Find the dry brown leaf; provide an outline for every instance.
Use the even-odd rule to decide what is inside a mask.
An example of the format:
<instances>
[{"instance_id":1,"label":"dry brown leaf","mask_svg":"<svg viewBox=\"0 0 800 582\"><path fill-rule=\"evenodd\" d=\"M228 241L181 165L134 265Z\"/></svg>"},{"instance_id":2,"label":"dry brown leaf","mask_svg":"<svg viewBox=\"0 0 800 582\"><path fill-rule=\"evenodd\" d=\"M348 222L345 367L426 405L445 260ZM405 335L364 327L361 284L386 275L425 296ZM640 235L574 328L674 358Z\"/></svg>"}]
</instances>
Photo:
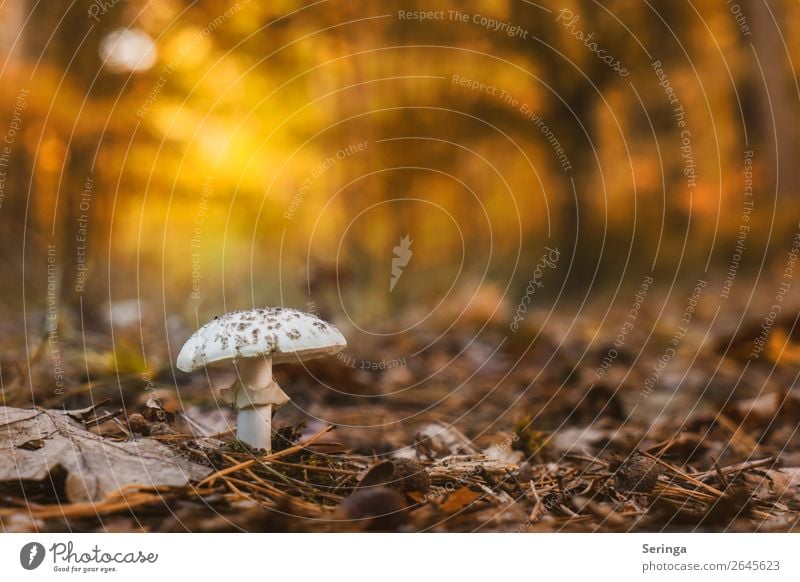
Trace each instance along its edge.
<instances>
[{"instance_id":1,"label":"dry brown leaf","mask_svg":"<svg viewBox=\"0 0 800 582\"><path fill-rule=\"evenodd\" d=\"M765 470L765 476L758 481L754 496L760 499L780 499L784 498L791 499L796 498L800 493L800 468L784 468L777 470ZM750 480L755 481L754 475Z\"/></svg>"},{"instance_id":2,"label":"dry brown leaf","mask_svg":"<svg viewBox=\"0 0 800 582\"><path fill-rule=\"evenodd\" d=\"M482 494L471 490L467 487L460 487L447 496L447 498L440 504L440 508L447 513L454 513L463 509L481 498Z\"/></svg>"},{"instance_id":3,"label":"dry brown leaf","mask_svg":"<svg viewBox=\"0 0 800 582\"><path fill-rule=\"evenodd\" d=\"M60 468L67 472L66 489L67 498L73 502L101 500L109 493L131 484L140 484L150 486L181 486L201 479L210 473L209 468L191 462L156 441L143 438L125 442L112 442L90 432L79 422L86 411L67 411L0 407L0 481L16 483L22 480L43 481L56 469Z\"/></svg>"},{"instance_id":4,"label":"dry brown leaf","mask_svg":"<svg viewBox=\"0 0 800 582\"><path fill-rule=\"evenodd\" d=\"M427 498L426 494L416 491L406 492L406 494L408 497L417 503L424 503Z\"/></svg>"}]
</instances>

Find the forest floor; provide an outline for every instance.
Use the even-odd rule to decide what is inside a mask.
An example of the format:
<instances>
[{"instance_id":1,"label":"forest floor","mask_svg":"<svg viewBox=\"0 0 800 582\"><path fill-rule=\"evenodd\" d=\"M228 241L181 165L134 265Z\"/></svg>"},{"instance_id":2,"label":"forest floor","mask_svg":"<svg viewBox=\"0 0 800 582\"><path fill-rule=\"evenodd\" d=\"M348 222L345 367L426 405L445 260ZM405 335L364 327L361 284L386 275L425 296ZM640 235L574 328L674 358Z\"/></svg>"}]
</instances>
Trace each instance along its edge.
<instances>
[{"instance_id":1,"label":"forest floor","mask_svg":"<svg viewBox=\"0 0 800 582\"><path fill-rule=\"evenodd\" d=\"M278 429L272 454L250 449L233 438L234 414L219 400L216 388L231 382L231 371L223 368L189 376L176 371L157 340L147 344L164 353L144 365L134 353L146 330L115 331L116 352L109 355L110 335L62 332L59 347L65 386L53 392L52 351L46 337L29 353L30 369L15 363L26 359L14 329L4 329L0 421L0 529L6 531L495 531L506 532L607 531L788 531L800 529L800 389L794 387L800 359L800 328L795 332L796 310L773 321L768 342L760 342L764 318L757 309L753 316L722 323L712 308L694 310L690 327L681 323L686 305L671 311L637 311L635 325L624 326L629 310L582 317L579 323L531 313L518 332L510 332L507 318L467 314L452 328L352 343L342 356L275 368L277 380L293 400L274 416ZM184 339L191 330L177 328L174 333Z\"/></svg>"}]
</instances>

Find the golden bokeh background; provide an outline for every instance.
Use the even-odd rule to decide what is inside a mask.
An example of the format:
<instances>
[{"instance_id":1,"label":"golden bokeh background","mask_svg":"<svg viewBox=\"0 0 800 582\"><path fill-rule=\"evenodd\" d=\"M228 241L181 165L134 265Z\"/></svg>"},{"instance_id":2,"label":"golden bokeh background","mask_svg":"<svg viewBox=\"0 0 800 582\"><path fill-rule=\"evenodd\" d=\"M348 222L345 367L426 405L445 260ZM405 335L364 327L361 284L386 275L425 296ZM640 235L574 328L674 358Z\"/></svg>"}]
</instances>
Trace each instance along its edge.
<instances>
[{"instance_id":1,"label":"golden bokeh background","mask_svg":"<svg viewBox=\"0 0 800 582\"><path fill-rule=\"evenodd\" d=\"M800 60L800 20L796 1L726 3L710 0L671 3L499 0L472 2L217 1L42 2L11 0L2 4L2 130L13 134L0 207L3 272L0 295L8 311L45 309L48 245L54 245L60 306L82 306L87 317L106 302L138 299L189 320L226 309L264 303L316 304L366 324L403 308L420 314L456 297L450 288L473 290L494 283L517 299L545 245L557 246L570 263L550 292L579 297L624 283L635 286L649 270L687 280L728 270L742 223L747 153L752 150L753 209L739 277L781 268L798 219L798 64ZM414 261L408 284L387 293L393 245L406 233L413 239ZM441 11L441 17L403 17L419 10Z\"/></svg>"}]
</instances>

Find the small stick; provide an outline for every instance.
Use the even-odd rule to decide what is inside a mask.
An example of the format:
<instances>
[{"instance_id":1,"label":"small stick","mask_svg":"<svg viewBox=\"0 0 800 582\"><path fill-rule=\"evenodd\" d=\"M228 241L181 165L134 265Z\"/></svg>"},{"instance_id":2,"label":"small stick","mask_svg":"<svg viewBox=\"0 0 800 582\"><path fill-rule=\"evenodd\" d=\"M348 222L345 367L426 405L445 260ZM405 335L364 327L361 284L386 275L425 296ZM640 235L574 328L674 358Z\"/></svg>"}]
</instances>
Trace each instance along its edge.
<instances>
[{"instance_id":1,"label":"small stick","mask_svg":"<svg viewBox=\"0 0 800 582\"><path fill-rule=\"evenodd\" d=\"M734 478L740 473L745 471L774 463L774 457L767 457L767 458L739 463L722 468L722 472L725 474L734 474ZM715 471L706 471L695 475L697 478L704 479L715 473Z\"/></svg>"},{"instance_id":2,"label":"small stick","mask_svg":"<svg viewBox=\"0 0 800 582\"><path fill-rule=\"evenodd\" d=\"M725 415L720 413L715 420L731 434L730 440L734 446L738 443L745 446L740 446L739 449L749 454L751 454L760 448L760 444L747 433L742 425L736 423Z\"/></svg>"},{"instance_id":3,"label":"small stick","mask_svg":"<svg viewBox=\"0 0 800 582\"><path fill-rule=\"evenodd\" d=\"M272 460L284 457L306 448L335 427L334 425L329 425L322 429L306 441L283 450L266 456L259 460L263 462L268 462Z\"/></svg>"},{"instance_id":4,"label":"small stick","mask_svg":"<svg viewBox=\"0 0 800 582\"><path fill-rule=\"evenodd\" d=\"M660 441L654 444L645 450L648 452L652 452L657 455L662 455L670 449L675 443L679 439L683 429L679 427L675 433L672 436L665 440Z\"/></svg>"},{"instance_id":5,"label":"small stick","mask_svg":"<svg viewBox=\"0 0 800 582\"><path fill-rule=\"evenodd\" d=\"M691 498L706 501L713 501L717 499L714 496L700 491L688 489L674 485L664 485L658 484L656 488L659 493L659 495L667 498L673 496L680 499Z\"/></svg>"},{"instance_id":6,"label":"small stick","mask_svg":"<svg viewBox=\"0 0 800 582\"><path fill-rule=\"evenodd\" d=\"M209 436L208 438L216 439L220 439L226 436L229 436L236 432L236 428L235 427L225 431L219 432Z\"/></svg>"},{"instance_id":7,"label":"small stick","mask_svg":"<svg viewBox=\"0 0 800 582\"><path fill-rule=\"evenodd\" d=\"M233 492L239 496L239 498L243 498L253 502L262 507L269 509L274 509L274 507L248 495L242 491L237 488L229 479L224 479L226 484Z\"/></svg>"},{"instance_id":8,"label":"small stick","mask_svg":"<svg viewBox=\"0 0 800 582\"><path fill-rule=\"evenodd\" d=\"M112 419L117 426L125 433L129 440L133 438L132 434L128 429L118 418L115 417Z\"/></svg>"},{"instance_id":9,"label":"small stick","mask_svg":"<svg viewBox=\"0 0 800 582\"><path fill-rule=\"evenodd\" d=\"M266 463L260 463L260 466L265 470L269 472L274 475L282 481L288 486L293 487L296 485L290 478L283 474L278 471ZM252 470L248 469L246 470L249 472Z\"/></svg>"},{"instance_id":10,"label":"small stick","mask_svg":"<svg viewBox=\"0 0 800 582\"><path fill-rule=\"evenodd\" d=\"M262 463L261 465L263 468L276 476L289 486L295 486L286 476L279 472L274 469L268 465ZM231 463L236 464L236 460L227 455L223 455L223 458L227 461ZM248 468L244 470L251 474L253 474L251 470Z\"/></svg>"},{"instance_id":11,"label":"small stick","mask_svg":"<svg viewBox=\"0 0 800 582\"><path fill-rule=\"evenodd\" d=\"M544 508L533 481L530 481L530 488L535 501L534 506L529 516L530 523L536 523L541 520L544 513Z\"/></svg>"},{"instance_id":12,"label":"small stick","mask_svg":"<svg viewBox=\"0 0 800 582\"><path fill-rule=\"evenodd\" d=\"M223 480L228 484L233 483L243 487L252 489L268 495L273 495L279 498L284 499L291 497L291 496L275 488L267 487L254 483L232 477L227 477Z\"/></svg>"},{"instance_id":13,"label":"small stick","mask_svg":"<svg viewBox=\"0 0 800 582\"><path fill-rule=\"evenodd\" d=\"M360 475L359 471L340 469L329 467L316 466L310 465L286 462L285 461L273 460L272 462L283 466L287 466L295 468L301 468L305 470L341 475Z\"/></svg>"},{"instance_id":14,"label":"small stick","mask_svg":"<svg viewBox=\"0 0 800 582\"><path fill-rule=\"evenodd\" d=\"M669 469L689 482L707 490L716 495L722 497L723 493L717 489L692 477L681 470L677 467L645 451L641 451L642 454L654 460L659 464Z\"/></svg>"},{"instance_id":15,"label":"small stick","mask_svg":"<svg viewBox=\"0 0 800 582\"><path fill-rule=\"evenodd\" d=\"M214 473L202 481L198 483L198 486L202 486L213 482L220 478L224 477L229 474L249 467L253 465L255 461L251 459L218 471Z\"/></svg>"},{"instance_id":16,"label":"small stick","mask_svg":"<svg viewBox=\"0 0 800 582\"><path fill-rule=\"evenodd\" d=\"M245 469L245 473L255 480L257 482L263 486L268 488L273 487L269 483L259 476L253 471L250 469Z\"/></svg>"},{"instance_id":17,"label":"small stick","mask_svg":"<svg viewBox=\"0 0 800 582\"><path fill-rule=\"evenodd\" d=\"M212 482L219 478L234 472L251 467L256 461L263 463L291 454L304 448L335 427L330 425L321 430L304 442L274 454L268 455L260 459L253 458L233 466L221 470L214 473L199 483L198 487Z\"/></svg>"},{"instance_id":18,"label":"small stick","mask_svg":"<svg viewBox=\"0 0 800 582\"><path fill-rule=\"evenodd\" d=\"M124 412L120 410L121 411L115 412L110 412L106 414L99 417L95 417L91 419L84 421L84 426L87 427L96 426L108 420L115 419Z\"/></svg>"},{"instance_id":19,"label":"small stick","mask_svg":"<svg viewBox=\"0 0 800 582\"><path fill-rule=\"evenodd\" d=\"M722 470L718 462L718 460L711 456L712 464L719 478L723 485L726 490L729 488L729 483Z\"/></svg>"},{"instance_id":20,"label":"small stick","mask_svg":"<svg viewBox=\"0 0 800 582\"><path fill-rule=\"evenodd\" d=\"M108 514L158 502L163 504L164 500L160 495L137 494L119 501L96 503L88 502L65 505L45 505L38 508L26 508L25 512L32 518L37 519L62 518L78 518ZM22 513L18 510L0 509L0 516Z\"/></svg>"},{"instance_id":21,"label":"small stick","mask_svg":"<svg viewBox=\"0 0 800 582\"><path fill-rule=\"evenodd\" d=\"M557 507L563 511L563 512L568 514L571 518L576 518L583 517L588 518L592 516L581 516L570 509L563 504L557 504Z\"/></svg>"},{"instance_id":22,"label":"small stick","mask_svg":"<svg viewBox=\"0 0 800 582\"><path fill-rule=\"evenodd\" d=\"M149 439L162 441L179 440L185 440L195 438L193 435L181 433L176 434L154 435L146 437Z\"/></svg>"}]
</instances>

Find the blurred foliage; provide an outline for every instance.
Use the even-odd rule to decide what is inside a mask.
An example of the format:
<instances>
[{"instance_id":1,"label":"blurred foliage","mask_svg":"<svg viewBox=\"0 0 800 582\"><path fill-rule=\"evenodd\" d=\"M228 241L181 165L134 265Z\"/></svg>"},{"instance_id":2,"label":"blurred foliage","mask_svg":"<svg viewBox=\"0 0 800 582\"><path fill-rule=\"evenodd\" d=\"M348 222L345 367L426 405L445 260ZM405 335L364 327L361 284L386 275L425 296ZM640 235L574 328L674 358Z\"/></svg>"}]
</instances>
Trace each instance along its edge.
<instances>
[{"instance_id":1,"label":"blurred foliage","mask_svg":"<svg viewBox=\"0 0 800 582\"><path fill-rule=\"evenodd\" d=\"M386 2L200 1L39 2L12 0L2 4L2 132L10 125L23 88L27 92L0 207L3 272L0 295L11 308L46 309L47 244L56 245L59 302L81 307L90 322L105 301L141 297L162 310L189 318L257 303L287 303L343 311L360 324L400 308L423 313L452 297L453 280L467 296L488 278L520 297L545 245L558 246L570 266L547 291L582 297L591 282L614 286L623 277L637 283L650 268L692 279L706 268L726 270L742 219L744 150L754 150L755 207L743 265L758 268L764 257L780 259L797 224L797 68L800 61L800 20L796 1L740 0L740 9L753 33L745 35L729 6L716 0L660 3L576 0L533 3L517 0L446 2ZM685 112L697 174L696 186L687 187L679 126L652 64L659 60ZM108 36L122 27L152 38L155 60L145 71L124 68L135 47L108 47ZM395 293L387 293L393 246L407 233L413 240L414 261ZM522 106L539 115L563 148L572 168L566 172L543 131L523 114ZM575 35L588 34L631 73L622 78ZM76 291L80 221L87 231L85 288ZM401 19L399 11L443 10L443 20ZM475 15L519 27L526 38L482 25ZM453 83L453 75L499 88L495 95ZM561 10L580 16L570 29ZM102 61L110 49L124 66ZM469 16L466 22L449 17L451 9ZM89 206L80 206L90 178Z\"/></svg>"}]
</instances>

